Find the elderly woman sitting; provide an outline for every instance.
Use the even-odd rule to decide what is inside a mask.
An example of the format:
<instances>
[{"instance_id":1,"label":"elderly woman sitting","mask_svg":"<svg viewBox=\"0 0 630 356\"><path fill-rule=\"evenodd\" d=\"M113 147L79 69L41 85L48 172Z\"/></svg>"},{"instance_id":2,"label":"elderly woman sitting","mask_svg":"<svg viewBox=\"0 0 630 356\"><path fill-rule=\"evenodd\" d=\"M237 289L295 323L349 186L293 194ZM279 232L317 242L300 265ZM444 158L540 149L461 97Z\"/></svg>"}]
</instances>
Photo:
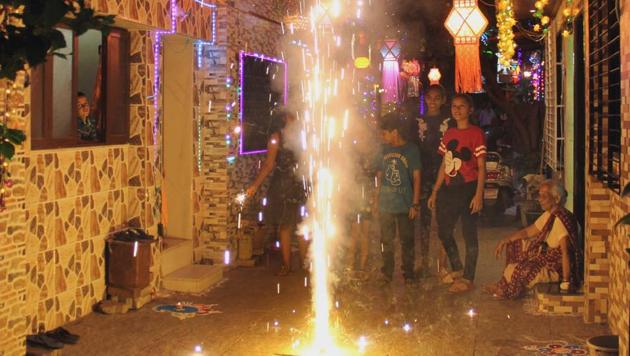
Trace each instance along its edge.
<instances>
[{"instance_id":1,"label":"elderly woman sitting","mask_svg":"<svg viewBox=\"0 0 630 356\"><path fill-rule=\"evenodd\" d=\"M498 298L506 298L513 299L524 295L527 289L532 287L538 283L561 281L560 288L567 291L571 286L578 287L582 280L582 270L583 256L582 247L578 242L578 231L577 222L573 214L561 206L564 190L554 182L547 180L540 185L538 200L544 212L532 225L505 238L498 243L495 252L497 259L506 249L506 265L502 277L498 283L486 286L484 290Z\"/></svg>"}]
</instances>

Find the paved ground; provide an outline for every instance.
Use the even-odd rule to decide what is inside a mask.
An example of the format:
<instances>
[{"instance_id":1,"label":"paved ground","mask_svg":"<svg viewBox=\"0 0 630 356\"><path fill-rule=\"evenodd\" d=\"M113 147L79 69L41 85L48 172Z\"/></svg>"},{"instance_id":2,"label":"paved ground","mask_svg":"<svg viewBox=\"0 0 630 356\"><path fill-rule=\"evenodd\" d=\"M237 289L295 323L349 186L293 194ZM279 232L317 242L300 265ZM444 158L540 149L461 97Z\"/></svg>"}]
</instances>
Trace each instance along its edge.
<instances>
[{"instance_id":1,"label":"paved ground","mask_svg":"<svg viewBox=\"0 0 630 356\"><path fill-rule=\"evenodd\" d=\"M92 314L68 326L70 330L81 335L81 343L63 350L64 355L293 355L300 353L291 347L305 342L309 325L309 288L304 286L304 275L297 273L284 277L274 277L271 267L262 266L254 268L242 268L230 271L221 285L202 295L166 295L138 311L122 315ZM356 352L359 337L366 336L366 355L538 355L523 348L529 345L543 346L551 342L563 341L572 344L583 344L586 338L608 332L603 325L583 325L581 318L539 316L527 311L528 300L512 301L496 301L477 290L466 295L452 296L432 278L413 287L406 287L399 276L390 288L384 288L373 279L365 283L340 279L335 295L338 307L332 316L340 343ZM477 282L479 287L498 278L502 264L491 255L496 241L515 227L485 224L480 233L480 255ZM214 304L221 313L180 320L167 313L158 313L152 309L157 305L179 302ZM371 261L376 267L380 262L376 253ZM196 345L202 346L202 353L194 353ZM410 329L407 333L402 327L409 323ZM472 308L474 316L467 315Z\"/></svg>"}]
</instances>

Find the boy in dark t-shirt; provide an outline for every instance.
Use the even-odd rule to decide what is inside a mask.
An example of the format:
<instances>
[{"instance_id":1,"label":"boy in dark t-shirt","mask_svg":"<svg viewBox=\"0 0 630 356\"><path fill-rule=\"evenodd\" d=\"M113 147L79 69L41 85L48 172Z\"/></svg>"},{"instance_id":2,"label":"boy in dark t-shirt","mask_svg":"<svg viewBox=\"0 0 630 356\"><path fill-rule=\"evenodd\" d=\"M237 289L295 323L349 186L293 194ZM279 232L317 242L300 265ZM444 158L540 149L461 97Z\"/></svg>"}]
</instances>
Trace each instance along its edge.
<instances>
[{"instance_id":1,"label":"boy in dark t-shirt","mask_svg":"<svg viewBox=\"0 0 630 356\"><path fill-rule=\"evenodd\" d=\"M449 128L456 126L455 122L442 110L447 101L446 90L440 85L432 85L425 91L426 114L414 120L411 130L413 142L418 145L422 162L421 184L420 213L415 222L415 237L419 240L421 257L420 276L425 277L429 276L430 261L429 257L430 235L432 220L432 211L428 208L427 203L436 180L442 159L437 150L444 134Z\"/></svg>"},{"instance_id":2,"label":"boy in dark t-shirt","mask_svg":"<svg viewBox=\"0 0 630 356\"><path fill-rule=\"evenodd\" d=\"M472 99L464 94L458 94L453 98L451 106L451 113L457 124L456 128L449 129L444 135L439 147L439 153L443 158L436 182L428 202L430 209L437 207L438 234L450 261L453 272L452 276L455 280L449 291L455 293L465 292L474 289L473 282L475 275L478 253L477 218L483 204L483 192L485 177L485 159L486 153L485 138L482 130L470 123L470 115L473 109ZM453 236L453 231L456 221L462 217L462 227L466 249L465 268L461 263L457 246Z\"/></svg>"},{"instance_id":3,"label":"boy in dark t-shirt","mask_svg":"<svg viewBox=\"0 0 630 356\"><path fill-rule=\"evenodd\" d=\"M410 284L414 279L414 264L415 256L414 249L413 222L418 214L419 207L421 175L420 171L421 165L418 149L415 145L406 141L401 132L405 125L397 113L391 113L384 116L381 127L384 143L377 167L378 191L377 196L378 208L381 230L381 236L383 263L382 271L386 282L392 281L394 269L394 243L397 226L402 248L402 267L405 280Z\"/></svg>"}]
</instances>

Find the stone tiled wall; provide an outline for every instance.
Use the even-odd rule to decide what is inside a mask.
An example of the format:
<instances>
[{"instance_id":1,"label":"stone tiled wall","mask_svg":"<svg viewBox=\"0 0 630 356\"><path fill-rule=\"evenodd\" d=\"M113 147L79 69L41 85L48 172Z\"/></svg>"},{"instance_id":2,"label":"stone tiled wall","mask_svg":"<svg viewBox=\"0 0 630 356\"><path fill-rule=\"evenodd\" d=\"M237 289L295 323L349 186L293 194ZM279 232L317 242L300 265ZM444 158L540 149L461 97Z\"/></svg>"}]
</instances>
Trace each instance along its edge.
<instances>
[{"instance_id":1,"label":"stone tiled wall","mask_svg":"<svg viewBox=\"0 0 630 356\"><path fill-rule=\"evenodd\" d=\"M26 288L27 279L24 253L26 244L25 223L26 213L24 209L25 190L24 181L24 151L20 148L8 166L14 183L12 188L7 190L5 197L8 208L4 212L0 212L0 354L13 355L24 354L25 341L23 332L26 328L25 309ZM17 90L11 94L5 103L5 95L0 95L0 106L3 114L8 108L10 115L6 123L12 128L26 128L30 111L30 104L27 91ZM13 87L11 83L0 79L0 94ZM21 89L24 77L22 77L15 82Z\"/></svg>"},{"instance_id":2,"label":"stone tiled wall","mask_svg":"<svg viewBox=\"0 0 630 356\"><path fill-rule=\"evenodd\" d=\"M193 0L178 0L177 32L201 40L208 41L212 40L212 9L207 5L202 5ZM214 3L214 1L205 0L205 3Z\"/></svg>"},{"instance_id":3,"label":"stone tiled wall","mask_svg":"<svg viewBox=\"0 0 630 356\"><path fill-rule=\"evenodd\" d=\"M131 31L130 72L130 144L126 145L31 151L28 140L10 165L15 184L7 193L8 209L0 214L0 339L0 354L24 354L24 336L30 333L50 329L76 319L90 312L93 305L104 297L105 285L105 238L126 225L145 228L155 236L160 218L160 200L161 166L158 148L154 145L153 128L155 113L153 100L160 100L153 94L153 32ZM91 1L100 13L114 13L122 18L165 30L170 26L169 1ZM8 108L16 111L11 117L10 124L24 128L29 133L30 96L28 89L11 98ZM159 249L157 243L152 251L153 287L159 286ZM201 16L193 12L194 17Z\"/></svg>"},{"instance_id":4,"label":"stone tiled wall","mask_svg":"<svg viewBox=\"0 0 630 356\"><path fill-rule=\"evenodd\" d=\"M85 2L91 7L101 13L108 14L114 14L123 19L157 28L166 29L170 28L170 0L89 0Z\"/></svg>"},{"instance_id":5,"label":"stone tiled wall","mask_svg":"<svg viewBox=\"0 0 630 356\"><path fill-rule=\"evenodd\" d=\"M148 98L152 97L153 84L152 77L152 38L149 32L131 31L130 145L94 147L75 149L25 151L26 268L28 277L26 287L26 314L29 333L55 328L91 312L92 305L103 299L105 288L105 241L108 236L126 226L142 227L155 234L160 211L156 209L156 189L159 185L159 175L153 167L154 151L152 132L153 104ZM154 263L154 288L157 284L159 265Z\"/></svg>"},{"instance_id":6,"label":"stone tiled wall","mask_svg":"<svg viewBox=\"0 0 630 356\"><path fill-rule=\"evenodd\" d=\"M50 329L76 319L90 312L93 304L103 298L105 291L105 238L126 225L144 228L154 235L161 218L161 184L160 137L154 137L155 99L160 110L162 84L157 82L159 93L154 93L154 32L132 30L130 62L130 143L125 145L39 151L31 151L29 141L17 154L10 166L14 176L14 187L7 192L8 209L0 217L0 353L24 354L24 334ZM243 188L253 180L260 157L239 157L232 167L225 158L239 147L227 147L224 137L238 122L238 104L231 123L226 120L226 104L239 102L235 90L226 89L225 83L228 76L238 81L238 52L243 49L279 57L280 22L290 1L221 1L217 11L217 45L203 47L203 63L195 73L194 121L200 124L201 146L190 147L196 152L202 150L202 168L194 177L195 244L206 256L229 247L236 221L232 202L234 192ZM170 0L93 0L89 3L100 13L115 14L120 19L141 24L162 31L170 29ZM211 10L191 0L178 0L177 5L177 31L187 36L206 41L212 40ZM21 126L29 133L30 93L26 90L12 98L10 108L15 110L11 124ZM153 250L153 287L159 286L159 247Z\"/></svg>"}]
</instances>

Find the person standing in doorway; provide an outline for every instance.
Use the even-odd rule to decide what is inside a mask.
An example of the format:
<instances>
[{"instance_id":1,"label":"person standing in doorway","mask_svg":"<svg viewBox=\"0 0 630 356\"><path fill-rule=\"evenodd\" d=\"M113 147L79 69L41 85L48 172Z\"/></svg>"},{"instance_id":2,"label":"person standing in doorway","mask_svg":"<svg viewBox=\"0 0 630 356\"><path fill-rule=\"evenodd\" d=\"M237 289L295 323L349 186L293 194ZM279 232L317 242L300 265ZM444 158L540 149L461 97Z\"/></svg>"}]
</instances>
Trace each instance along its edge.
<instances>
[{"instance_id":1,"label":"person standing in doorway","mask_svg":"<svg viewBox=\"0 0 630 356\"><path fill-rule=\"evenodd\" d=\"M439 154L443 156L437 179L428 202L430 209L436 208L439 237L448 256L452 269L453 283L448 292L457 293L473 290L478 253L477 217L483 206L483 193L485 177L485 163L486 149L483 131L470 123L470 116L473 111L473 100L466 94L456 94L452 100L451 107L451 114L457 126L446 131L439 146ZM466 247L465 262L465 268L461 262L457 245L453 236L454 225L461 216L462 228Z\"/></svg>"}]
</instances>

